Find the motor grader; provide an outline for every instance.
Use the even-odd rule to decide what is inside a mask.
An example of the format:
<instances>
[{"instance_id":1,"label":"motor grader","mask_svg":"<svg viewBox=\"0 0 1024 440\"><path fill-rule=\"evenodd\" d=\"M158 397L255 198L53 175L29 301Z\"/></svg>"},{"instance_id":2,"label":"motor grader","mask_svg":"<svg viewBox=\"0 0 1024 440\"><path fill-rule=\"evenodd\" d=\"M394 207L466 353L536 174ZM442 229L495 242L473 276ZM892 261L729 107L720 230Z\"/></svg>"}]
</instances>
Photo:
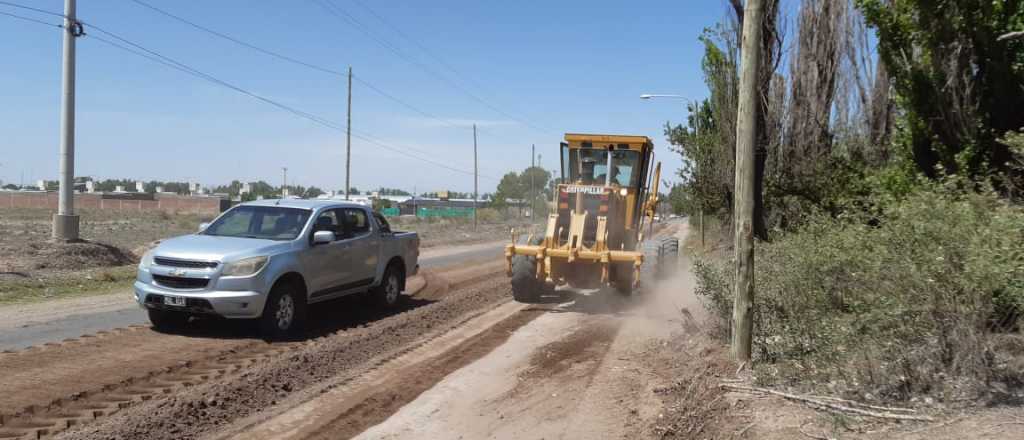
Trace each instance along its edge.
<instances>
[{"instance_id":1,"label":"motor grader","mask_svg":"<svg viewBox=\"0 0 1024 440\"><path fill-rule=\"evenodd\" d=\"M513 296L519 302L536 302L543 294L552 292L555 286L566 284L575 288L595 288L608 285L623 294L629 294L640 285L642 267L645 260L643 228L652 223L658 201L658 183L660 179L660 163L654 165L653 142L645 136L582 134L568 133L561 144L561 179L553 194L553 212L548 217L543 236L522 236L512 231L512 243L506 246L507 273L511 278ZM657 252L661 256L665 251L659 245Z\"/></svg>"}]
</instances>

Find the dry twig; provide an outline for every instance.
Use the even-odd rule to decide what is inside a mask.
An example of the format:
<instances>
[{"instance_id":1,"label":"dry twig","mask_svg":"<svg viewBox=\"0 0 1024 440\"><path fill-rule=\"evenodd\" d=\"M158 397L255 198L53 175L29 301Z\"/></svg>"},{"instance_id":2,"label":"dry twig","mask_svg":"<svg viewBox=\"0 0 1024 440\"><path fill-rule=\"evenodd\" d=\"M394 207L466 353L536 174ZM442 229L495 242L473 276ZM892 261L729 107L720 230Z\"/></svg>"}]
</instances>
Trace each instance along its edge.
<instances>
[{"instance_id":1,"label":"dry twig","mask_svg":"<svg viewBox=\"0 0 1024 440\"><path fill-rule=\"evenodd\" d=\"M799 426L798 431L805 436L816 440L836 440L832 437L824 436L819 436L806 432L803 428L808 424L806 424Z\"/></svg>"},{"instance_id":2,"label":"dry twig","mask_svg":"<svg viewBox=\"0 0 1024 440\"><path fill-rule=\"evenodd\" d=\"M876 406L855 401L838 398L827 396L808 396L809 398L825 400L863 407L864 408L890 412L916 412L916 410L908 408L888 407Z\"/></svg>"},{"instance_id":3,"label":"dry twig","mask_svg":"<svg viewBox=\"0 0 1024 440\"><path fill-rule=\"evenodd\" d=\"M926 416L918 416L902 414L894 414L890 412L879 412L850 407L811 398L764 388L733 385L731 384L720 384L720 387L737 391L769 394L785 398L785 399L799 402L811 405L811 406L836 412L859 415L867 417L886 419L912 421L934 421L934 418Z\"/></svg>"}]
</instances>

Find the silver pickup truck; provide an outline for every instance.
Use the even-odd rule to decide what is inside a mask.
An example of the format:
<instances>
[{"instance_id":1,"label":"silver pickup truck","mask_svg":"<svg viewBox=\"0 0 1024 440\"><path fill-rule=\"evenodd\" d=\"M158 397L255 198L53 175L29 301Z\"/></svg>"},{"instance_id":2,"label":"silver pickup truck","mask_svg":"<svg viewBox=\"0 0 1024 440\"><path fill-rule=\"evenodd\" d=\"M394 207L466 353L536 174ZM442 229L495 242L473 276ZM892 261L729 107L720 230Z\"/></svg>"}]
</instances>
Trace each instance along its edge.
<instances>
[{"instance_id":1,"label":"silver pickup truck","mask_svg":"<svg viewBox=\"0 0 1024 440\"><path fill-rule=\"evenodd\" d=\"M190 316L213 315L235 319L258 319L265 335L272 338L293 334L304 325L308 305L351 294L367 294L381 306L392 307L398 302L406 280L418 271L419 239L415 232L393 232L384 217L359 204L329 200L281 199L243 203L223 213L211 223L201 225L198 233L165 240L142 257L134 285L135 299L146 310L155 329L169 330L187 323Z\"/></svg>"}]
</instances>

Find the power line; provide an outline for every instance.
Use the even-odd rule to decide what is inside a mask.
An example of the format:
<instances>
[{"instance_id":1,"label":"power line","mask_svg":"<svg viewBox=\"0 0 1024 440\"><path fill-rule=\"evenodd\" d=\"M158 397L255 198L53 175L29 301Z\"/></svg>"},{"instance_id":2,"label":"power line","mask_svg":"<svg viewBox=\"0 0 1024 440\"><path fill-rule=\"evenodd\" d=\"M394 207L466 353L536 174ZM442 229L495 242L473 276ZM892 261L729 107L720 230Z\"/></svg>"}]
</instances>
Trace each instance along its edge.
<instances>
[{"instance_id":1,"label":"power line","mask_svg":"<svg viewBox=\"0 0 1024 440\"><path fill-rule=\"evenodd\" d=\"M51 23L36 19L15 14L0 11L0 15L11 17L22 20L36 23L59 28L63 28L63 25Z\"/></svg>"},{"instance_id":2,"label":"power line","mask_svg":"<svg viewBox=\"0 0 1024 440\"><path fill-rule=\"evenodd\" d=\"M539 132L552 134L552 130L541 128L521 118L515 116L497 107L421 62L409 56L387 41L375 35L355 17L339 7L331 0L313 0L330 14L343 21L350 23L365 35L404 60L466 95L479 103L504 116L521 123Z\"/></svg>"},{"instance_id":3,"label":"power line","mask_svg":"<svg viewBox=\"0 0 1024 440\"><path fill-rule=\"evenodd\" d=\"M342 71L325 67L308 62L271 50L249 43L240 39L199 24L185 18L162 9L140 0L129 0L135 3L170 18L202 31L239 45L275 58L324 73L340 77L347 77L347 73ZM457 125L435 115L429 113L375 86L369 82L354 76L355 80L378 94L418 113L424 116L455 128L468 129L468 127Z\"/></svg>"},{"instance_id":4,"label":"power line","mask_svg":"<svg viewBox=\"0 0 1024 440\"><path fill-rule=\"evenodd\" d=\"M64 14L38 8L23 5L6 1L0 1L0 5L4 5L16 8L27 10L59 17L65 18Z\"/></svg>"},{"instance_id":5,"label":"power line","mask_svg":"<svg viewBox=\"0 0 1024 440\"><path fill-rule=\"evenodd\" d=\"M345 131L342 127L325 118L291 107L271 99L259 95L191 67L183 63L149 49L91 23L87 23L91 28L120 42L116 42L93 34L93 39L165 66L205 80L248 96L308 120L338 131ZM324 68L255 46L166 12L138 0L131 0L137 3L202 30L241 45L278 58L328 73L344 75L343 73ZM472 175L473 172L460 169L426 158L411 154L397 147L392 146L363 134L354 131L353 136L385 149L427 163L456 172ZM375 91L422 114L457 128L465 128L453 124L443 119L431 115L387 93L364 80L360 79L358 81ZM0 4L61 17L65 15L0 0ZM62 25L50 23L44 21L0 11L0 14L48 26L63 27ZM403 148L429 155L434 153L408 147ZM499 180L493 177L481 175L488 179Z\"/></svg>"},{"instance_id":6,"label":"power line","mask_svg":"<svg viewBox=\"0 0 1024 440\"><path fill-rule=\"evenodd\" d=\"M327 119L295 108L266 97L262 96L198 70L176 60L156 52L90 23L86 23L93 29L120 42L116 42L94 34L92 38L96 40L163 65L189 74L261 101L297 116L337 131L344 132L344 127L334 123ZM353 132L353 136L393 152L427 163L453 171L471 175L472 172L456 168L431 159L412 154L399 148L374 139L366 135ZM494 180L498 180L492 177L484 176Z\"/></svg>"},{"instance_id":7,"label":"power line","mask_svg":"<svg viewBox=\"0 0 1024 440\"><path fill-rule=\"evenodd\" d=\"M394 25L363 2L359 0L352 1L365 10L386 26L421 50L424 53L460 78L467 82L473 83L479 89L483 87L471 78L461 73L457 69L434 52L430 50L418 41L410 36L403 30L399 27Z\"/></svg>"}]
</instances>

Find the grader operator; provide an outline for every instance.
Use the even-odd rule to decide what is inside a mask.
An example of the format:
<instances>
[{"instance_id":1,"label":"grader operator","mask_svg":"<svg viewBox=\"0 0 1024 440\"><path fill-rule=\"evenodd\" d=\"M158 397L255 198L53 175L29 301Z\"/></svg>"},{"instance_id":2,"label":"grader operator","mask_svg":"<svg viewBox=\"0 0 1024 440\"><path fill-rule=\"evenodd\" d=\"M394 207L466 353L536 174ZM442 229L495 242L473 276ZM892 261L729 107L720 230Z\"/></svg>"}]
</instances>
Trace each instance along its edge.
<instances>
[{"instance_id":1,"label":"grader operator","mask_svg":"<svg viewBox=\"0 0 1024 440\"><path fill-rule=\"evenodd\" d=\"M534 302L557 285L567 284L576 288L594 288L609 284L622 294L629 294L640 284L640 275L645 256L641 246L645 221L650 225L658 200L658 184L660 177L660 164L653 165L653 143L645 136L578 134L569 133L561 145L561 180L553 194L555 212L549 215L543 237L527 237L525 243L516 243L519 238L513 230L513 243L506 246L507 272L511 279L513 295L519 302Z\"/></svg>"}]
</instances>

